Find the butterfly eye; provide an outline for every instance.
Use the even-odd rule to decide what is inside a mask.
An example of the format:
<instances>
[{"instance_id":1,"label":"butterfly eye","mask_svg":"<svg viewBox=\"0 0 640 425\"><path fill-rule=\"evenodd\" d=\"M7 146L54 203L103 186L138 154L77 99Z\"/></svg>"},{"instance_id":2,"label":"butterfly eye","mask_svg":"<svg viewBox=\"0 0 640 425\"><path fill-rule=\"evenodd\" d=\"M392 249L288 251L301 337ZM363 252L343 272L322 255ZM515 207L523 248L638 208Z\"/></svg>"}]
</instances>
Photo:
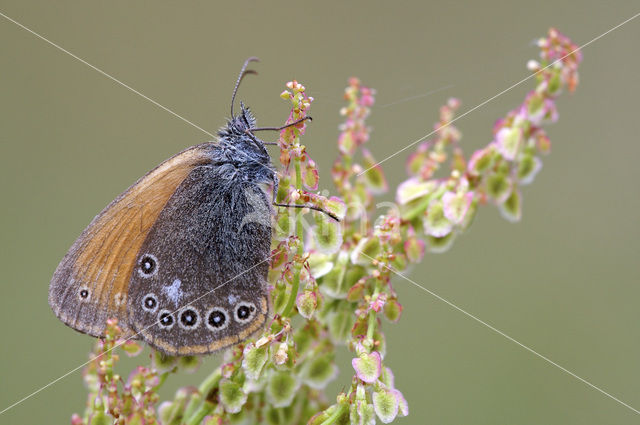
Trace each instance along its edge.
<instances>
[{"instance_id":1,"label":"butterfly eye","mask_svg":"<svg viewBox=\"0 0 640 425\"><path fill-rule=\"evenodd\" d=\"M149 277L154 275L157 271L158 266L158 262L156 257L150 254L146 254L140 259L139 266L139 274L143 277Z\"/></svg>"},{"instance_id":2,"label":"butterfly eye","mask_svg":"<svg viewBox=\"0 0 640 425\"><path fill-rule=\"evenodd\" d=\"M187 329L193 328L197 325L199 320L199 316L196 310L190 307L187 307L180 312L179 317L179 323L182 328Z\"/></svg>"},{"instance_id":3,"label":"butterfly eye","mask_svg":"<svg viewBox=\"0 0 640 425\"><path fill-rule=\"evenodd\" d=\"M210 330L214 331L218 331L225 328L228 325L227 314L223 309L219 308L214 308L208 313L207 318L207 326Z\"/></svg>"},{"instance_id":4,"label":"butterfly eye","mask_svg":"<svg viewBox=\"0 0 640 425\"><path fill-rule=\"evenodd\" d=\"M156 297L155 294L150 293L152 294L147 294L144 298L142 304L143 309L149 312L155 312L158 306L158 302Z\"/></svg>"},{"instance_id":5,"label":"butterfly eye","mask_svg":"<svg viewBox=\"0 0 640 425\"><path fill-rule=\"evenodd\" d=\"M247 323L252 319L254 315L256 310L255 305L251 303L244 302L239 304L236 308L236 321L243 323Z\"/></svg>"},{"instance_id":6,"label":"butterfly eye","mask_svg":"<svg viewBox=\"0 0 640 425\"><path fill-rule=\"evenodd\" d=\"M166 310L162 310L158 316L158 320L159 326L165 329L170 329L173 327L174 323L174 318L170 312Z\"/></svg>"}]
</instances>

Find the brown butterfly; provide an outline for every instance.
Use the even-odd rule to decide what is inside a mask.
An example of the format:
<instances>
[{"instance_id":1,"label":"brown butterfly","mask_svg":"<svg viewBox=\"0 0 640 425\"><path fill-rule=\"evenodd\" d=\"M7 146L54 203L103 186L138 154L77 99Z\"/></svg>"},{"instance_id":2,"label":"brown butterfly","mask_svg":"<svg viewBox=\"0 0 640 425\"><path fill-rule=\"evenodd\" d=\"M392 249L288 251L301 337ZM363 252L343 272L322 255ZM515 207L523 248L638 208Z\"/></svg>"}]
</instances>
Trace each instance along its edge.
<instances>
[{"instance_id":1,"label":"brown butterfly","mask_svg":"<svg viewBox=\"0 0 640 425\"><path fill-rule=\"evenodd\" d=\"M267 277L270 253L272 204L297 208L314 206L276 204L275 199L279 179L267 153L264 142L252 134L259 130L278 130L299 122L278 128L258 128L250 111L242 103L239 115L232 113L235 95L249 63L257 58L249 58L244 65L234 88L231 105L231 118L218 133L218 141L191 147L167 160L141 178L97 215L72 246L57 268L50 283L49 303L57 317L70 327L96 337L104 336L107 318L117 318L126 338L141 338L153 347L169 355L189 355L209 353L240 342L260 330L265 325L269 312ZM273 187L273 196L268 196L264 188L265 184Z\"/></svg>"}]
</instances>

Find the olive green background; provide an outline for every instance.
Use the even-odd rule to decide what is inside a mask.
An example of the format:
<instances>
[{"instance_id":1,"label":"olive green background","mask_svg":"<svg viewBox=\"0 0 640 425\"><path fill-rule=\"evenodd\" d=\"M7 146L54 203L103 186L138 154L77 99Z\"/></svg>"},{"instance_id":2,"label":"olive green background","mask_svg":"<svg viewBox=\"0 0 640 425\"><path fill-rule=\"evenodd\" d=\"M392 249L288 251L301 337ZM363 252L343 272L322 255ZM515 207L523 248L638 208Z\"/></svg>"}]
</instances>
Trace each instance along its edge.
<instances>
[{"instance_id":1,"label":"olive green background","mask_svg":"<svg viewBox=\"0 0 640 425\"><path fill-rule=\"evenodd\" d=\"M256 2L93 2L1 0L0 11L212 133L228 115L231 90L242 61L250 55L260 56L259 76L247 78L238 95L254 109L261 125L276 125L286 120L288 105L277 96L293 77L304 83L314 98L312 122L304 141L320 168L322 187L331 189L329 171L334 155L343 87L352 75L379 91L369 122L373 129L369 149L381 160L431 130L441 104L450 96L460 97L466 111L530 74L524 64L539 53L533 42L553 25L582 45L638 12L638 2L560 1L534 2ZM640 17L585 48L577 93L559 99L560 121L547 128L553 148L534 184L523 189L524 213L521 223L507 223L493 206L483 208L469 232L446 254L430 255L410 272L414 280L632 406L640 410L639 207L638 126ZM93 216L142 174L181 149L211 138L0 16L0 291L0 410L86 361L92 341L59 323L47 305L47 284L59 260ZM388 340L386 363L395 371L397 385L409 401L410 414L398 424L640 424L639 415L405 281L394 280L405 309L400 324L384 324ZM79 370L0 416L0 424L68 423L71 412L81 412L86 398ZM491 141L492 123L521 102L533 83L529 80L458 121L468 154ZM196 384L220 360L215 355L196 374L172 378L162 395L170 397L178 385ZM405 152L384 163L392 188L404 179ZM350 356L340 354L341 373L330 394L350 384ZM408 98L453 85L429 96ZM143 356L126 363L128 367L147 358Z\"/></svg>"}]
</instances>

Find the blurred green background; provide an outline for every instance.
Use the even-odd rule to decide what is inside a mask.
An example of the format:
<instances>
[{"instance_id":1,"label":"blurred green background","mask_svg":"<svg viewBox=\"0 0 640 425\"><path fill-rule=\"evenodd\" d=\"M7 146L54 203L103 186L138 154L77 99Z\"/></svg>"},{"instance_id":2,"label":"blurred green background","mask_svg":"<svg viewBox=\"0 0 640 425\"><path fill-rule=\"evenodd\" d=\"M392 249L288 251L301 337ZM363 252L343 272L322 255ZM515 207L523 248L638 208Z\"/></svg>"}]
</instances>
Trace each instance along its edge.
<instances>
[{"instance_id":1,"label":"blurred green background","mask_svg":"<svg viewBox=\"0 0 640 425\"><path fill-rule=\"evenodd\" d=\"M262 125L278 125L287 117L288 105L277 96L293 77L304 83L313 97L312 122L304 141L321 168L321 186L331 189L329 170L334 157L343 87L352 75L379 91L370 121L373 131L369 148L380 160L431 130L441 104L450 96L460 97L465 111L527 76L526 61L539 55L533 42L553 25L581 45L638 12L638 1L460 2L226 2L93 2L1 0L0 11L213 133L228 116L230 92L243 59L252 55L260 56L259 76L247 78L238 96L252 107ZM523 221L511 225L492 207L482 208L472 228L447 254L429 255L410 275L419 283L640 410L639 262L640 234L638 107L640 17L585 48L577 93L560 97L560 122L548 128L553 150L533 185L525 188ZM182 148L206 141L209 137L0 16L0 220L1 276L0 410L84 362L93 340L66 327L54 317L47 304L48 282L58 262L92 217L141 175ZM389 347L387 361L410 405L410 414L398 424L638 424L640 416L406 282L396 278L395 285L405 309L399 325L385 324ZM68 423L71 413L83 411L85 394L79 370L0 416L0 424ZM533 84L530 80L458 121L467 153L490 142L493 122L519 103ZM214 355L196 374L172 378L163 395L170 397L178 385L196 384L220 359ZM383 164L393 188L404 179L404 153ZM333 394L350 382L349 355L340 355L341 375L332 388ZM449 86L437 93L412 100L408 98ZM146 362L144 355L127 363Z\"/></svg>"}]
</instances>

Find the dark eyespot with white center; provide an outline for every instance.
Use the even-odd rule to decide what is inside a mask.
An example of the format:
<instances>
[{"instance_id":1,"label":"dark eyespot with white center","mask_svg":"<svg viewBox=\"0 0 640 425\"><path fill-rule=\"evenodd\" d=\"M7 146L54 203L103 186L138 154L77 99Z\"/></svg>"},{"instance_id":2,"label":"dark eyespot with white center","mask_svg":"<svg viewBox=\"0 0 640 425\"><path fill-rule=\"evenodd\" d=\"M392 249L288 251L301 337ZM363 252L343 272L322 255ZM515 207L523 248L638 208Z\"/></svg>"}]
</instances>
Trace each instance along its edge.
<instances>
[{"instance_id":1,"label":"dark eyespot with white center","mask_svg":"<svg viewBox=\"0 0 640 425\"><path fill-rule=\"evenodd\" d=\"M78 295L81 301L85 301L89 299L90 297L90 292L88 288L83 286L83 287L80 288L78 292Z\"/></svg>"},{"instance_id":2,"label":"dark eyespot with white center","mask_svg":"<svg viewBox=\"0 0 640 425\"><path fill-rule=\"evenodd\" d=\"M170 311L166 310L162 310L158 315L158 325L162 328L167 330L172 328L175 322L175 321L174 317Z\"/></svg>"},{"instance_id":3,"label":"dark eyespot with white center","mask_svg":"<svg viewBox=\"0 0 640 425\"><path fill-rule=\"evenodd\" d=\"M252 320L256 312L256 308L254 304L249 302L240 302L235 308L235 320L240 323L247 323Z\"/></svg>"},{"instance_id":4,"label":"dark eyespot with white center","mask_svg":"<svg viewBox=\"0 0 640 425\"><path fill-rule=\"evenodd\" d=\"M207 313L206 320L206 324L209 329L213 331L219 331L227 327L229 323L228 316L227 312L223 309L217 307L212 309Z\"/></svg>"},{"instance_id":5,"label":"dark eyespot with white center","mask_svg":"<svg viewBox=\"0 0 640 425\"><path fill-rule=\"evenodd\" d=\"M153 255L149 254L145 254L139 259L138 270L138 274L142 277L150 277L156 274L158 270L158 262L157 258Z\"/></svg>"},{"instance_id":6,"label":"dark eyespot with white center","mask_svg":"<svg viewBox=\"0 0 640 425\"><path fill-rule=\"evenodd\" d=\"M142 301L142 308L146 311L152 313L156 311L158 307L158 301L156 295L152 293L148 293L150 294L145 295Z\"/></svg>"},{"instance_id":7,"label":"dark eyespot with white center","mask_svg":"<svg viewBox=\"0 0 640 425\"><path fill-rule=\"evenodd\" d=\"M179 321L179 325L184 329L188 330L193 329L198 326L199 319L199 315L196 309L192 307L186 307L179 312L178 317Z\"/></svg>"}]
</instances>

